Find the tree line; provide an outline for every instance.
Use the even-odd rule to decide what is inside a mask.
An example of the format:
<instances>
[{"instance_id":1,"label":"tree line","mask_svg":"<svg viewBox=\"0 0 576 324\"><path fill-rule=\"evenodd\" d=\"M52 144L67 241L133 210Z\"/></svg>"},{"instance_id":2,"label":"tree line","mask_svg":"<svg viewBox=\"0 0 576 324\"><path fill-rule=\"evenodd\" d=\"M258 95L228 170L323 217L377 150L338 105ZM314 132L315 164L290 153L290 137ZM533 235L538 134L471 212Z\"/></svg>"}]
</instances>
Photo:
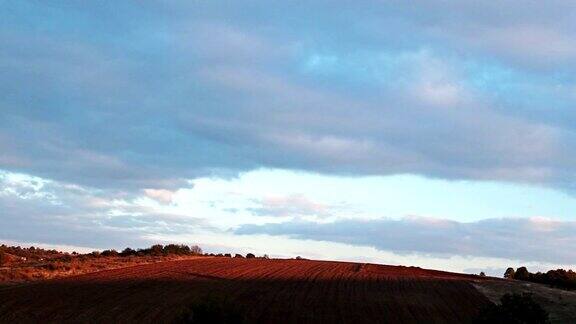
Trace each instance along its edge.
<instances>
[{"instance_id":1,"label":"tree line","mask_svg":"<svg viewBox=\"0 0 576 324\"><path fill-rule=\"evenodd\" d=\"M199 246L195 245L190 246L182 244L170 244L166 245L156 244L148 248L134 249L128 247L120 252L112 249L103 251L98 254L104 256L145 256L149 255L153 256L170 255L202 255L203 251Z\"/></svg>"},{"instance_id":2,"label":"tree line","mask_svg":"<svg viewBox=\"0 0 576 324\"><path fill-rule=\"evenodd\" d=\"M544 273L540 272L534 273L529 272L526 267L520 267L515 270L510 267L504 272L504 278L526 281L545 284L552 286L552 287L570 290L576 289L576 273L572 270L556 269L558 270L551 270Z\"/></svg>"}]
</instances>

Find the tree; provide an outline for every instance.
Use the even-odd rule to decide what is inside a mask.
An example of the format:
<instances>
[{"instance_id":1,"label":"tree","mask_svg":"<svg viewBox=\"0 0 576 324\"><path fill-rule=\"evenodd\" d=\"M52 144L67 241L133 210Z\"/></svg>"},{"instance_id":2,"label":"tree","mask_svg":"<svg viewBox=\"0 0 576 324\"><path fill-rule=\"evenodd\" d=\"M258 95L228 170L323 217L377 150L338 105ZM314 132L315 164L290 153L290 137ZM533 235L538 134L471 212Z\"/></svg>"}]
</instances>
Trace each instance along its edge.
<instances>
[{"instance_id":1,"label":"tree","mask_svg":"<svg viewBox=\"0 0 576 324\"><path fill-rule=\"evenodd\" d=\"M255 255L251 253L248 253L246 256L246 258L255 258Z\"/></svg>"},{"instance_id":2,"label":"tree","mask_svg":"<svg viewBox=\"0 0 576 324\"><path fill-rule=\"evenodd\" d=\"M190 247L190 252L195 255L201 255L203 252L201 248L197 245L194 245Z\"/></svg>"},{"instance_id":3,"label":"tree","mask_svg":"<svg viewBox=\"0 0 576 324\"><path fill-rule=\"evenodd\" d=\"M480 272L480 274L478 274L482 277L486 277L486 274L484 272Z\"/></svg>"},{"instance_id":4,"label":"tree","mask_svg":"<svg viewBox=\"0 0 576 324\"><path fill-rule=\"evenodd\" d=\"M515 270L511 267L510 267L505 271L504 276L504 278L509 279L514 279L515 275Z\"/></svg>"},{"instance_id":5,"label":"tree","mask_svg":"<svg viewBox=\"0 0 576 324\"><path fill-rule=\"evenodd\" d=\"M514 277L514 279L521 280L527 280L530 278L530 274L526 267L518 267L516 271Z\"/></svg>"},{"instance_id":6,"label":"tree","mask_svg":"<svg viewBox=\"0 0 576 324\"><path fill-rule=\"evenodd\" d=\"M499 305L491 304L482 310L474 321L475 324L496 324L500 323L505 324L511 323L516 324L549 324L548 313L537 303L533 300L531 294L506 294L500 299L501 303Z\"/></svg>"}]
</instances>

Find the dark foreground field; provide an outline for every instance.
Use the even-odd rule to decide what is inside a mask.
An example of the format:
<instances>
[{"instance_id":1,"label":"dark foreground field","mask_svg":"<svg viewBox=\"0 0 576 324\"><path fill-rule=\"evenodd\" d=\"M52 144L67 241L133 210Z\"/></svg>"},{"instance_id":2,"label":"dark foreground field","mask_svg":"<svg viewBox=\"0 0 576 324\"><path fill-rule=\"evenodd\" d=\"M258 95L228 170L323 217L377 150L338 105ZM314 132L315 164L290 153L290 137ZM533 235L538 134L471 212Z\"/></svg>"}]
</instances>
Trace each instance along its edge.
<instances>
[{"instance_id":1,"label":"dark foreground field","mask_svg":"<svg viewBox=\"0 0 576 324\"><path fill-rule=\"evenodd\" d=\"M275 260L219 258L200 258L195 260L172 261L105 271L62 279L44 281L0 288L0 322L55 322L98 322L102 323L121 322L175 322L188 312L188 307L204 300L222 300L236 307L249 322L270 323L465 323L470 321L481 307L489 301L469 283L479 277L411 268L352 263L299 260Z\"/></svg>"}]
</instances>

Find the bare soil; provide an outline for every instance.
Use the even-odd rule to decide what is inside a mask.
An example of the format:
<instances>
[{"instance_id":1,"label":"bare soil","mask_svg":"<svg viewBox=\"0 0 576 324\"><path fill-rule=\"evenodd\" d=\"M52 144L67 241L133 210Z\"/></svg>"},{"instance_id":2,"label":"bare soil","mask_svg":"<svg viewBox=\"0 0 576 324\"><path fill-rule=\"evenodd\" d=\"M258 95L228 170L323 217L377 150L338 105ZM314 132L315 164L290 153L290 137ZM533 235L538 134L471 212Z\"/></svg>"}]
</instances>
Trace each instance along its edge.
<instances>
[{"instance_id":1,"label":"bare soil","mask_svg":"<svg viewBox=\"0 0 576 324\"><path fill-rule=\"evenodd\" d=\"M354 263L304 260L280 260L215 258L205 257L191 260L170 261L122 268L70 277L16 285L0 286L0 322L21 323L33 322L52 323L105 323L116 322L129 323L176 322L191 304L203 299L217 297L237 305L252 323L468 323L489 300L474 287L472 283L488 280L475 276L428 270L417 268Z\"/></svg>"}]
</instances>

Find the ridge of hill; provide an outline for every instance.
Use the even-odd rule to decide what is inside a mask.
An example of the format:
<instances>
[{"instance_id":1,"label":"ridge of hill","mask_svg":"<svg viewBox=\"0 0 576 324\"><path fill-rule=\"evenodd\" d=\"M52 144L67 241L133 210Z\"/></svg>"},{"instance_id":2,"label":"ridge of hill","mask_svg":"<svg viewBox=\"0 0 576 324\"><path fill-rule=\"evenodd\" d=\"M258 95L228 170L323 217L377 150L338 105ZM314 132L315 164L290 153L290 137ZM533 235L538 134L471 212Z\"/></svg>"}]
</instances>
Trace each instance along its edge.
<instances>
[{"instance_id":1,"label":"ridge of hill","mask_svg":"<svg viewBox=\"0 0 576 324\"><path fill-rule=\"evenodd\" d=\"M477 276L460 274L409 267L329 261L200 257L196 259L171 261L140 265L17 286L8 286L0 289L0 322L32 321L43 319L59 323L88 321L95 322L178 322L194 303L207 299L223 300L236 306L251 322L266 323L373 323L377 322L398 323L469 323L477 312L490 301L473 286L471 282L486 280Z\"/></svg>"}]
</instances>

